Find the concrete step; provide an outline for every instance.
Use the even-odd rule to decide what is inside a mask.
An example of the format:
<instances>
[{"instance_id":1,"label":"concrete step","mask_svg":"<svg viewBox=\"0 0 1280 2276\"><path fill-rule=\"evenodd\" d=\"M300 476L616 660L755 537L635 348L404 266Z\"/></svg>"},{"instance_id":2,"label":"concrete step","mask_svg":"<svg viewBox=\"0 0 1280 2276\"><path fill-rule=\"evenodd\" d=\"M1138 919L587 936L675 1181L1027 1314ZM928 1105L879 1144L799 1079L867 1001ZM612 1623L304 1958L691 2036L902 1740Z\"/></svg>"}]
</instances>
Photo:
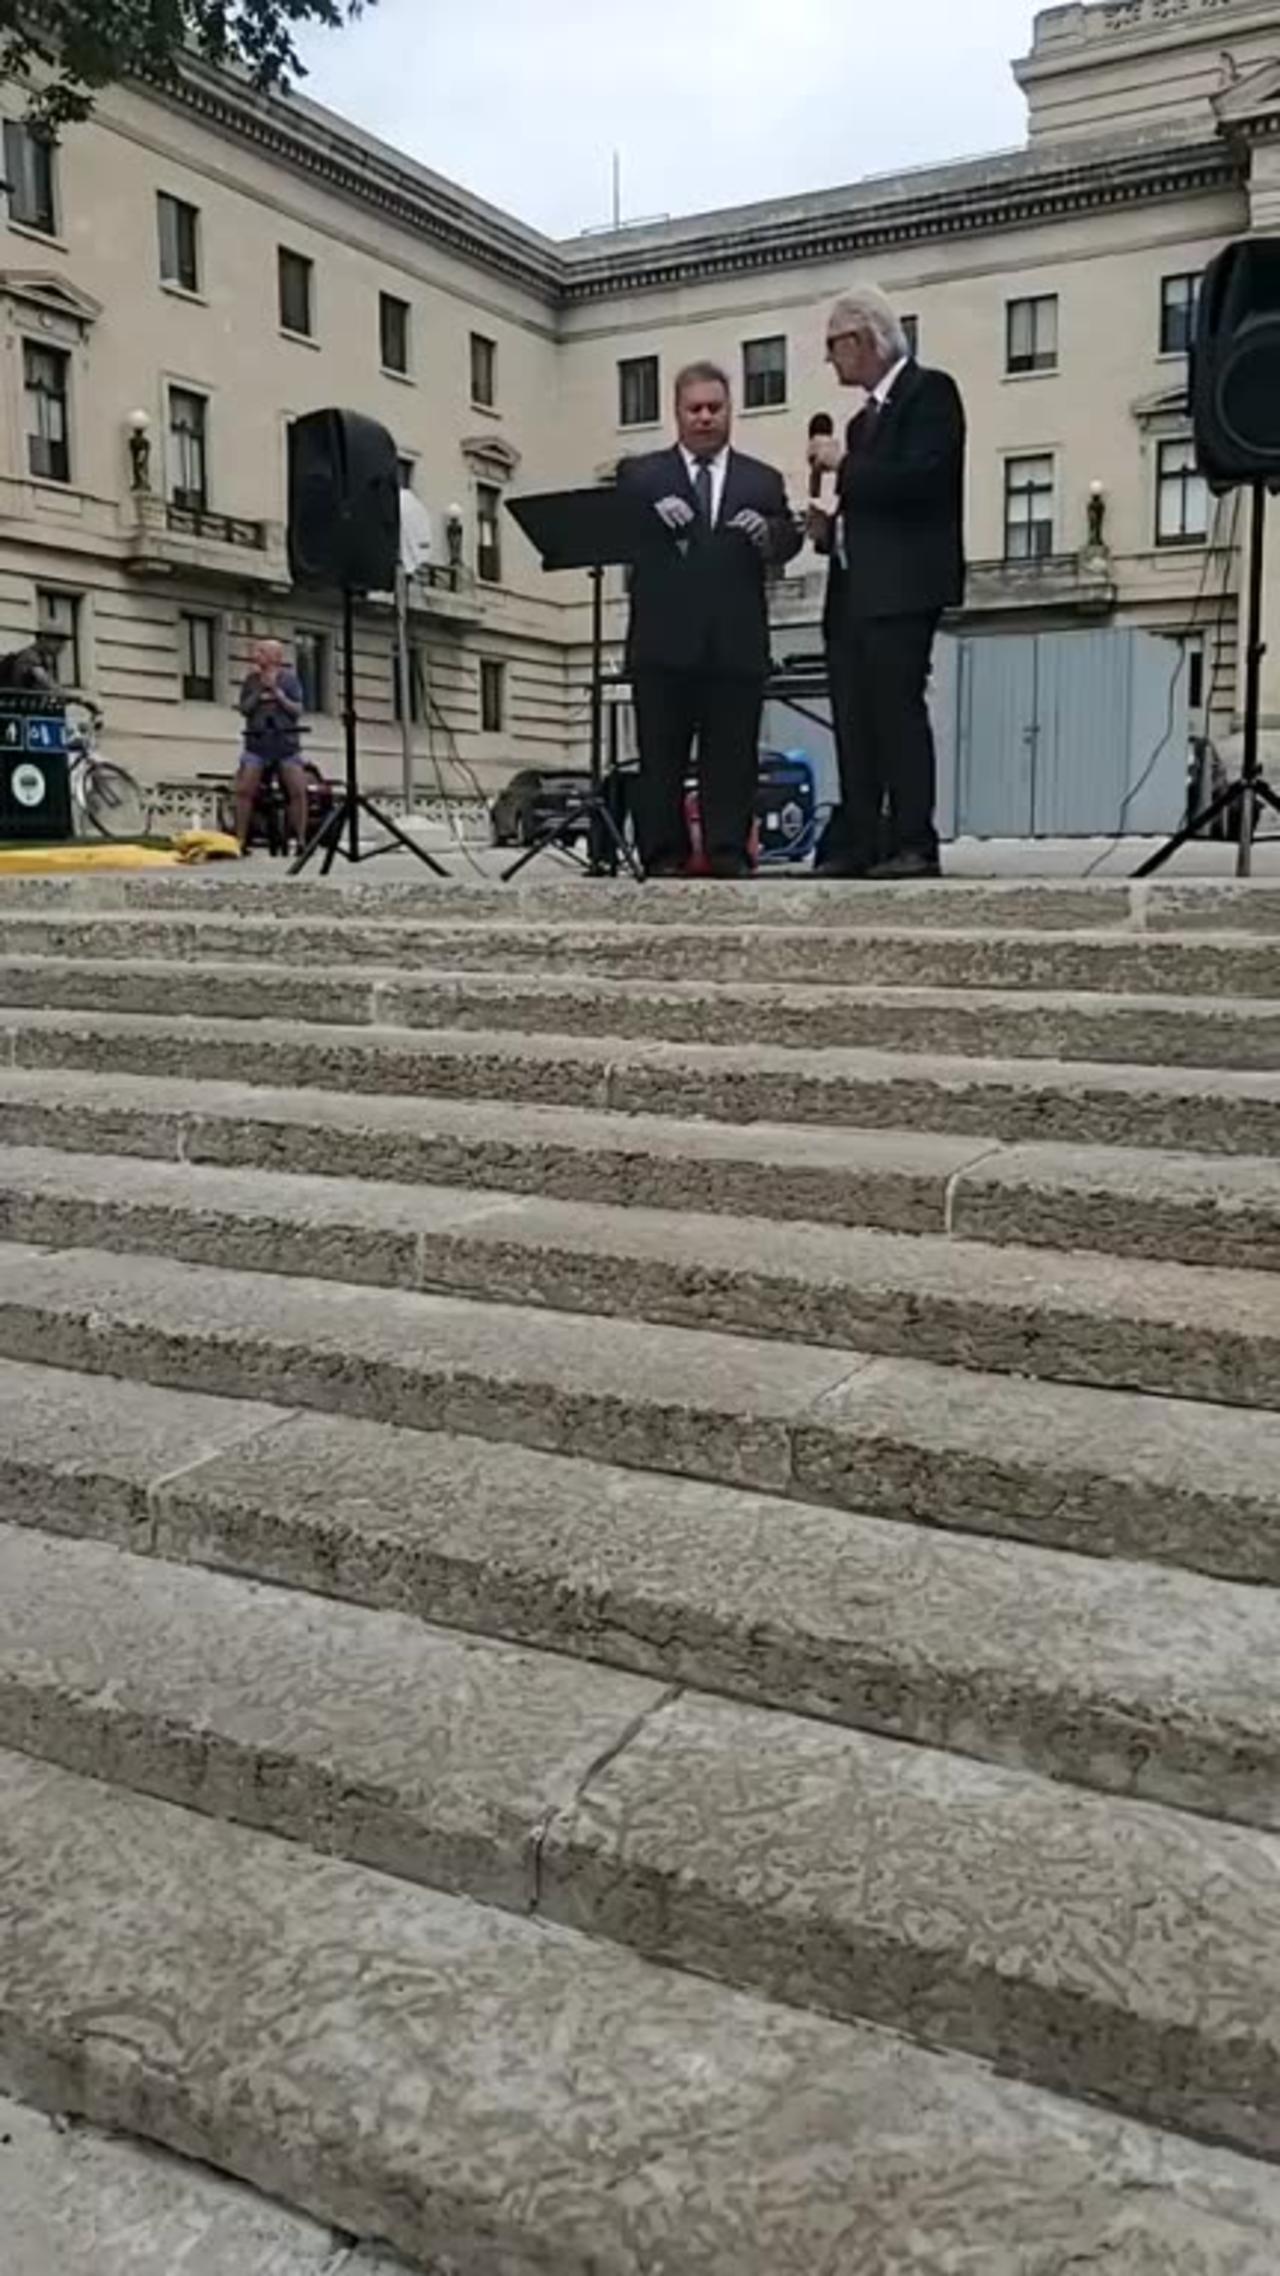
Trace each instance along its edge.
<instances>
[{"instance_id":1,"label":"concrete step","mask_svg":"<svg viewBox=\"0 0 1280 2276\"><path fill-rule=\"evenodd\" d=\"M196 2276L409 2276L407 2263L371 2247L364 2248L203 2166L94 2127L51 2117L0 2095L0 2220L3 2224L5 2276Z\"/></svg>"},{"instance_id":2,"label":"concrete step","mask_svg":"<svg viewBox=\"0 0 1280 2276\"><path fill-rule=\"evenodd\" d=\"M507 1193L227 1169L16 1147L0 1151L0 1240L50 1247L144 1254L245 1271L450 1295L624 1322L641 1320L809 1345L1256 1408L1280 1407L1280 1282L1274 1274L1041 1250L925 1235L526 1198Z\"/></svg>"},{"instance_id":3,"label":"concrete step","mask_svg":"<svg viewBox=\"0 0 1280 2276\"><path fill-rule=\"evenodd\" d=\"M0 1069L0 1144L419 1185L495 1187L562 1200L877 1228L1261 1270L1280 1270L1280 1162L1270 1158L1182 1155L1122 1148L993 1145L943 1134L776 1125L727 1125L578 1109L260 1089L176 1079Z\"/></svg>"},{"instance_id":4,"label":"concrete step","mask_svg":"<svg viewBox=\"0 0 1280 2276\"><path fill-rule=\"evenodd\" d=\"M263 949L272 984L264 988L262 966L203 958L198 943L174 951L175 961L9 956L0 961L0 1006L257 1020L286 1006L291 1018L310 1024L617 1038L621 1041L771 1045L803 1050L847 1048L1078 1060L1166 1066L1280 1068L1280 1001L872 987L702 984L444 970L414 974L337 963L344 944L337 940L334 963L288 967Z\"/></svg>"},{"instance_id":5,"label":"concrete step","mask_svg":"<svg viewBox=\"0 0 1280 2276\"><path fill-rule=\"evenodd\" d=\"M664 1685L680 1683L1116 1793L1280 1831L1280 1606L1273 1592L1141 1565L939 1533L881 1518L441 1434L419 1433L0 1361L0 1519L255 1578L618 1667Z\"/></svg>"},{"instance_id":6,"label":"concrete step","mask_svg":"<svg viewBox=\"0 0 1280 2276\"><path fill-rule=\"evenodd\" d=\"M562 1657L433 1630L398 1614L369 1611L0 1526L0 1746L421 1884L552 1921L744 1989L987 2059L1009 2074L1280 2157L1280 1842L1268 1834L1080 1791L1031 1776L643 1680Z\"/></svg>"},{"instance_id":7,"label":"concrete step","mask_svg":"<svg viewBox=\"0 0 1280 2276\"><path fill-rule=\"evenodd\" d=\"M1075 2255L1172 2276L1272 2276L1280 2243L1280 2181L1272 2167L1067 2103L976 2064L690 1978L554 1925L525 1921L12 1755L0 1761L0 2069L10 2090L150 2135L358 2233L371 2222L413 2263L469 2276L613 2276L864 2276L869 2236L885 2270L938 2271L968 2262L986 2276L1054 2276Z\"/></svg>"},{"instance_id":8,"label":"concrete step","mask_svg":"<svg viewBox=\"0 0 1280 2276\"><path fill-rule=\"evenodd\" d=\"M147 1257L0 1248L0 1355L9 1359L448 1433L795 1497L801 1500L1097 1554L1154 1559L1237 1580L1280 1579L1280 1418L1276 1414L1053 1384L699 1331L308 1280L286 1280Z\"/></svg>"},{"instance_id":9,"label":"concrete step","mask_svg":"<svg viewBox=\"0 0 1280 2276\"><path fill-rule=\"evenodd\" d=\"M16 1010L0 1013L0 1059L15 1067L212 1080L342 1092L577 1107L737 1124L761 1122L939 1132L1013 1144L1027 1141L1258 1156L1280 1155L1280 1072L1205 1071L756 1046L628 1045L611 1039L307 1027L303 1022Z\"/></svg>"},{"instance_id":10,"label":"concrete step","mask_svg":"<svg viewBox=\"0 0 1280 2276\"><path fill-rule=\"evenodd\" d=\"M259 977L337 965L395 972L444 970L663 982L856 985L862 987L1074 992L1274 999L1280 997L1280 941L1270 934L1153 934L893 928L764 927L718 922L696 924L540 923L375 922L349 912L344 919L296 917L255 921L250 914L198 921L95 920L81 926L27 927L22 944L52 962L112 960L151 958L176 972L191 960L250 960ZM18 945L11 925L3 944L11 960Z\"/></svg>"},{"instance_id":11,"label":"concrete step","mask_svg":"<svg viewBox=\"0 0 1280 2276\"><path fill-rule=\"evenodd\" d=\"M329 884L310 874L301 884L262 864L246 869L49 879L0 878L0 920L53 912L67 918L109 914L306 919L358 917L370 921L613 923L665 927L730 923L764 928L1046 930L1280 932L1280 889L1274 882L1162 878L1151 881L1050 879L960 880L879 887L770 875L745 883L656 881L637 888L626 879L588 881L532 872L510 887L471 874L391 883L368 876Z\"/></svg>"}]
</instances>

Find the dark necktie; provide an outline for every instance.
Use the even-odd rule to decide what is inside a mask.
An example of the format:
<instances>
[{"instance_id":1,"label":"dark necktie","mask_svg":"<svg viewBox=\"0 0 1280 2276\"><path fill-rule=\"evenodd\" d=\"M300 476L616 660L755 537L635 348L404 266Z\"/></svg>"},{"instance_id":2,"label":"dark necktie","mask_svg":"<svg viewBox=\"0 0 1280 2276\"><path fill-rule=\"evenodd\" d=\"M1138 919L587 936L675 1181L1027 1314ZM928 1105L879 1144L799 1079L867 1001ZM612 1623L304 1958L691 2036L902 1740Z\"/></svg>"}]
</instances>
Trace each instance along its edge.
<instances>
[{"instance_id":1,"label":"dark necktie","mask_svg":"<svg viewBox=\"0 0 1280 2276\"><path fill-rule=\"evenodd\" d=\"M713 478L710 462L703 461L698 464L694 481L695 498L700 516L709 529L713 523Z\"/></svg>"}]
</instances>

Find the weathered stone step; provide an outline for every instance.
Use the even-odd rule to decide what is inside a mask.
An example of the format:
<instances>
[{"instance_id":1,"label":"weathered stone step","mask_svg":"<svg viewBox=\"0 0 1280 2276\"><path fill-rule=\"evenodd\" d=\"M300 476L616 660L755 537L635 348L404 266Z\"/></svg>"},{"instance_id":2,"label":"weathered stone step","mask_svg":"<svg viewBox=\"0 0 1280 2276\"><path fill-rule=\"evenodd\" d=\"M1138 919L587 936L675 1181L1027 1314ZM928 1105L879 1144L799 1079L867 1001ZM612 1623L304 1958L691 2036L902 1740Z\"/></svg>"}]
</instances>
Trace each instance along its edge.
<instances>
[{"instance_id":1,"label":"weathered stone step","mask_svg":"<svg viewBox=\"0 0 1280 2276\"><path fill-rule=\"evenodd\" d=\"M578 1109L257 1089L176 1079L0 1069L0 1143L351 1179L503 1189L557 1199L931 1233L1214 1265L1280 1271L1280 1164L1274 1159L1083 1147L1007 1147L925 1132L707 1123Z\"/></svg>"},{"instance_id":2,"label":"weathered stone step","mask_svg":"<svg viewBox=\"0 0 1280 2276\"><path fill-rule=\"evenodd\" d=\"M328 885L313 874L300 883L266 868L48 879L0 878L0 918L54 911L69 917L122 912L217 917L237 913L259 917L392 921L611 923L654 926L731 924L767 927L942 929L1280 932L1280 887L1261 879L1242 884L1233 879L962 880L880 887L771 876L744 883L593 881L528 873L515 887L477 880L473 873L392 883L368 876Z\"/></svg>"},{"instance_id":3,"label":"weathered stone step","mask_svg":"<svg viewBox=\"0 0 1280 2276\"><path fill-rule=\"evenodd\" d=\"M862 1229L525 1198L506 1193L226 1169L15 1147L0 1152L0 1240L157 1256L234 1269L449 1295L628 1322L638 1319L749 1336L1242 1406L1280 1408L1280 1281L1272 1274L1123 1259Z\"/></svg>"},{"instance_id":4,"label":"weathered stone step","mask_svg":"<svg viewBox=\"0 0 1280 2276\"><path fill-rule=\"evenodd\" d=\"M501 1305L219 1270L146 1257L0 1247L0 1355L16 1360L449 1433L764 1491L866 1512L1099 1554L1155 1559L1234 1579L1280 1580L1280 1416L935 1367L930 1364Z\"/></svg>"},{"instance_id":5,"label":"weathered stone step","mask_svg":"<svg viewBox=\"0 0 1280 2276\"><path fill-rule=\"evenodd\" d=\"M197 2276L409 2276L408 2264L372 2247L362 2247L208 2168L94 2127L51 2117L0 2095L0 2202L5 2276Z\"/></svg>"},{"instance_id":6,"label":"weathered stone step","mask_svg":"<svg viewBox=\"0 0 1280 2276\"><path fill-rule=\"evenodd\" d=\"M377 2226L416 2265L448 2265L459 2276L588 2276L604 2267L621 2276L863 2276L871 2236L887 2270L940 2270L968 2259L987 2276L1048 2275L1082 2253L1137 2268L1135 2248L1166 2276L1272 2276L1280 2243L1280 2181L1272 2167L1084 2108L994 2076L982 2066L684 1976L574 1933L394 1882L386 1876L12 1755L0 1761L0 2069L9 2088L111 2124L132 2127L357 2232Z\"/></svg>"},{"instance_id":7,"label":"weathered stone step","mask_svg":"<svg viewBox=\"0 0 1280 2276\"><path fill-rule=\"evenodd\" d=\"M1280 2156L1280 1843L1264 1832L1221 1825L750 1707L518 1647L457 1637L408 1620L135 1558L116 1549L0 1527L0 1746L418 1882L560 1923L744 1989L979 2056L1013 2075Z\"/></svg>"},{"instance_id":8,"label":"weathered stone step","mask_svg":"<svg viewBox=\"0 0 1280 2276\"><path fill-rule=\"evenodd\" d=\"M364 966L394 972L442 970L631 979L649 982L847 984L863 987L1087 992L1268 999L1280 998L1280 941L1268 935L1007 932L890 928L880 930L703 925L537 924L510 920L473 924L289 918L264 921L241 915L191 922L105 919L78 926L27 926L21 944L52 962L118 960L153 958L175 971L193 959L251 960L261 980L316 966ZM17 928L0 924L0 939L13 962Z\"/></svg>"},{"instance_id":9,"label":"weathered stone step","mask_svg":"<svg viewBox=\"0 0 1280 2276\"><path fill-rule=\"evenodd\" d=\"M678 1683L1280 1832L1280 1604L1272 1592L1140 1565L942 1533L878 1518L468 1439L416 1433L0 1361L0 1518L75 1535L617 1666L664 1684Z\"/></svg>"},{"instance_id":10,"label":"weathered stone step","mask_svg":"<svg viewBox=\"0 0 1280 2276\"><path fill-rule=\"evenodd\" d=\"M291 1018L309 1024L616 1038L623 1042L762 1044L802 1050L845 1048L1076 1060L1163 1066L1280 1069L1280 1001L976 990L663 982L444 970L413 974L338 962L344 944L337 940L333 963L287 966L264 947L273 981L264 989L261 966L204 958L199 943L174 946L174 960L7 956L0 961L0 1006L158 1015L259 1019L287 1007Z\"/></svg>"},{"instance_id":11,"label":"weathered stone step","mask_svg":"<svg viewBox=\"0 0 1280 2276\"><path fill-rule=\"evenodd\" d=\"M861 1051L622 1043L611 1039L307 1027L306 1023L30 1010L0 1011L0 1054L19 1069L54 1069L216 1080L364 1094L493 1100L742 1123L771 1122L940 1132L1008 1143L1029 1141L1260 1156L1280 1155L1280 1073L1080 1065Z\"/></svg>"}]
</instances>

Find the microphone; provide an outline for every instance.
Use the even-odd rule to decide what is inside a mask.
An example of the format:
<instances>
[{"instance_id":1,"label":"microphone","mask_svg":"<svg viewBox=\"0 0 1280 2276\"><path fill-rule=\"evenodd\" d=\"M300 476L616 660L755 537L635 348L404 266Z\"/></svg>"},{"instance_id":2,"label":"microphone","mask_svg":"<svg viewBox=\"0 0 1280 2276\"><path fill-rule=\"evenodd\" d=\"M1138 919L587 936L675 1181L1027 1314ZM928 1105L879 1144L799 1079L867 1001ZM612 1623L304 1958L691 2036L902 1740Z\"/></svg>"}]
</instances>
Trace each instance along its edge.
<instances>
[{"instance_id":1,"label":"microphone","mask_svg":"<svg viewBox=\"0 0 1280 2276\"><path fill-rule=\"evenodd\" d=\"M809 440L832 438L835 432L834 422L830 413L818 412L811 417L808 429ZM809 493L811 501L819 501L824 477L823 470L815 465L810 468Z\"/></svg>"}]
</instances>

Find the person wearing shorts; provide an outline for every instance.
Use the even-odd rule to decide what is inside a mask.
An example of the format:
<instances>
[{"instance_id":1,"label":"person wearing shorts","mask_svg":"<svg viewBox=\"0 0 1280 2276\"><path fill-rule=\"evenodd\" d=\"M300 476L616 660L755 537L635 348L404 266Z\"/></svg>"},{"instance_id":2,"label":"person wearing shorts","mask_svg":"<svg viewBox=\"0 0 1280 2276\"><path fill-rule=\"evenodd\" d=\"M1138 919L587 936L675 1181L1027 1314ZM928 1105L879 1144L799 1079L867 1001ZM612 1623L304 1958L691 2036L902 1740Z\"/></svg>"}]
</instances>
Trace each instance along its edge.
<instances>
[{"instance_id":1,"label":"person wearing shorts","mask_svg":"<svg viewBox=\"0 0 1280 2276\"><path fill-rule=\"evenodd\" d=\"M265 639L255 646L252 668L242 686L239 705L243 720L243 740L236 785L236 825L241 854L247 852L255 807L264 778L277 771L285 794L291 834L300 848L307 843L309 813L306 778L301 758L302 685L288 662L281 642Z\"/></svg>"}]
</instances>

